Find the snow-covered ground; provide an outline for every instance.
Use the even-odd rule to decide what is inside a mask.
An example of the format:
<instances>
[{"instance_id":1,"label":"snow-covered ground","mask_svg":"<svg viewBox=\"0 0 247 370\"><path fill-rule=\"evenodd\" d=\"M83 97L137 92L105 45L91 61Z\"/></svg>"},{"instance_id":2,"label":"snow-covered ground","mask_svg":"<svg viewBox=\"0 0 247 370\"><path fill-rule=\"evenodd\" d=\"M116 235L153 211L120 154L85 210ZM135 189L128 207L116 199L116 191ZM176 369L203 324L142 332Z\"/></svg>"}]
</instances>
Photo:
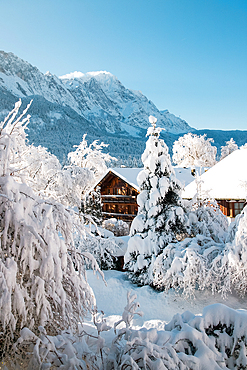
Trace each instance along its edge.
<instances>
[{"instance_id":1,"label":"snow-covered ground","mask_svg":"<svg viewBox=\"0 0 247 370\"><path fill-rule=\"evenodd\" d=\"M143 317L136 316L133 321L133 327L139 328L140 327L163 329L165 323L169 322L176 313L182 313L186 311L190 311L194 314L202 314L203 308L208 305L216 303L222 303L234 309L247 309L247 301L235 295L230 295L224 300L219 293L214 295L209 291L201 291L196 293L195 299L188 299L171 291L167 295L162 292L158 292L147 286L139 287L131 283L127 278L126 273L112 270L104 271L107 287L104 283L101 278L94 275L92 271L88 271L88 281L94 292L96 297L98 311L102 310L105 314L107 324L111 326L121 318L122 313L127 301L127 292L131 290L137 295L137 300L140 304L140 309L143 313ZM88 324L91 322L89 318Z\"/></svg>"}]
</instances>

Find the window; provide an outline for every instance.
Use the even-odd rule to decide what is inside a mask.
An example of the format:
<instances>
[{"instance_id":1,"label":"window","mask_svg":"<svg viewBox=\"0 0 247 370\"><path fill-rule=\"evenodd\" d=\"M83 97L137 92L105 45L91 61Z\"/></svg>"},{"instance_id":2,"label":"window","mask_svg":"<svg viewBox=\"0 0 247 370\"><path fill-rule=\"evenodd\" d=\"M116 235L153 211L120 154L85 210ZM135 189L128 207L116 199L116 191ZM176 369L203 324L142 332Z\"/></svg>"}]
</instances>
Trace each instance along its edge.
<instances>
[{"instance_id":1,"label":"window","mask_svg":"<svg viewBox=\"0 0 247 370\"><path fill-rule=\"evenodd\" d=\"M242 212L244 206L244 202L235 202L234 205L234 216L236 216Z\"/></svg>"}]
</instances>

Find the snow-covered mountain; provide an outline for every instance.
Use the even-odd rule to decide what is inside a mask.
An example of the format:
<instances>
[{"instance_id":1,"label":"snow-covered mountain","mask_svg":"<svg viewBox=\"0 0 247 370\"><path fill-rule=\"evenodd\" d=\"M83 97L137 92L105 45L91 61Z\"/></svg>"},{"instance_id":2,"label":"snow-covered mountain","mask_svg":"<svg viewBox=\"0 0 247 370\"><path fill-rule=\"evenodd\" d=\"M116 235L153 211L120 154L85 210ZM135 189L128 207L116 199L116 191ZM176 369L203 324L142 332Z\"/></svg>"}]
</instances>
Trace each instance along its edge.
<instances>
[{"instance_id":1,"label":"snow-covered mountain","mask_svg":"<svg viewBox=\"0 0 247 370\"><path fill-rule=\"evenodd\" d=\"M87 139L91 141L97 139L109 144L109 152L118 158L139 157L144 148L146 130L149 125L148 115L154 115L158 120L158 125L166 129L162 135L170 147L179 135L195 130L190 127L187 122L165 110L161 111L145 96L141 92L128 89L112 74L106 71L85 73L77 72L71 73L64 76L58 77L48 72L44 75L35 67L11 53L0 51L0 120L12 109L16 101L21 98L24 104L34 99L30 109L31 119L29 127L29 140L37 145L43 145L62 160L73 147L81 142L83 134L87 133Z\"/></svg>"},{"instance_id":2,"label":"snow-covered mountain","mask_svg":"<svg viewBox=\"0 0 247 370\"><path fill-rule=\"evenodd\" d=\"M108 72L91 72L84 74L80 72L76 72L68 74L59 78L49 72L42 74L37 68L17 57L13 54L0 51L0 89L7 91L18 98L22 98L30 96L41 96L46 100L52 103L58 104L64 107L69 107L99 129L112 133L127 133L132 136L139 136L138 128L145 128L149 126L148 118L150 114L154 115L158 118L160 126L173 133L182 133L190 131L189 125L183 120L171 114L167 111L160 112L155 105L140 92L135 91L125 88L117 78ZM58 115L52 115L53 120Z\"/></svg>"},{"instance_id":3,"label":"snow-covered mountain","mask_svg":"<svg viewBox=\"0 0 247 370\"><path fill-rule=\"evenodd\" d=\"M191 130L190 126L183 120L171 114L167 111L160 112L155 105L140 92L126 89L117 78L108 72L91 72L87 73L75 72L58 78L50 73L43 74L35 67L11 53L0 51L0 119L13 107L14 102L20 98L26 103L32 98L34 100L30 112L32 117L29 134L30 140L43 145L50 147L50 138L56 149L51 149L61 158L62 152L66 153L74 144L78 144L83 134L87 131L89 139L102 138L106 139L110 137L106 142L112 141L111 137L121 137L127 140L134 139L142 142L145 136L144 131L149 125L148 118L150 114L157 116L160 126L166 129L167 133L181 134ZM52 132L52 138L49 137Z\"/></svg>"},{"instance_id":4,"label":"snow-covered mountain","mask_svg":"<svg viewBox=\"0 0 247 370\"><path fill-rule=\"evenodd\" d=\"M94 118L100 126L105 126L108 131L113 133L126 131L132 136L138 136L138 128L147 128L149 124L148 118L151 114L156 116L161 127L165 128L168 132L175 133L184 133L191 130L190 126L183 120L171 114L167 111L159 111L155 105L140 92L127 89L121 83L115 76L108 72L104 71L92 72L87 73L75 72L60 77L60 79L75 98L80 106L83 101L82 114L90 121Z\"/></svg>"}]
</instances>

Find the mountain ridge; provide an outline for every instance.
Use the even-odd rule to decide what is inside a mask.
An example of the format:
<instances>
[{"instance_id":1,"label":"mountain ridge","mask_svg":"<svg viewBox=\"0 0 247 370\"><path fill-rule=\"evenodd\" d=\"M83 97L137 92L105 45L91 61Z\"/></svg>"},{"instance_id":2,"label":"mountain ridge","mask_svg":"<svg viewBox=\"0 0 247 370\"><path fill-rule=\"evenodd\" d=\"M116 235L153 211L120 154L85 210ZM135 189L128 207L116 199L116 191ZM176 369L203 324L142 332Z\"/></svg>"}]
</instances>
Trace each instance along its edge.
<instances>
[{"instance_id":1,"label":"mountain ridge","mask_svg":"<svg viewBox=\"0 0 247 370\"><path fill-rule=\"evenodd\" d=\"M78 145L86 132L89 143L97 138L109 144L109 152L120 159L135 157L139 159L144 149L146 138L146 130L149 125L148 117L153 114L158 120L158 125L167 130L161 134L171 149L174 140L184 133L197 131L189 126L187 122L165 110L159 111L155 104L140 92L126 88L117 78L109 72L104 71L81 73L83 72L74 72L58 77L48 72L44 74L35 67L11 53L0 51L0 120L13 108L15 103L20 97L25 105L32 99L34 99L30 109L31 119L28 134L29 141L37 145L42 145L46 147L62 161L66 156L68 152L72 150L74 145ZM217 140L223 135L229 141L230 137L218 131L215 138L216 146L223 145L222 140ZM239 134L236 141L247 140L247 133L241 138Z\"/></svg>"}]
</instances>

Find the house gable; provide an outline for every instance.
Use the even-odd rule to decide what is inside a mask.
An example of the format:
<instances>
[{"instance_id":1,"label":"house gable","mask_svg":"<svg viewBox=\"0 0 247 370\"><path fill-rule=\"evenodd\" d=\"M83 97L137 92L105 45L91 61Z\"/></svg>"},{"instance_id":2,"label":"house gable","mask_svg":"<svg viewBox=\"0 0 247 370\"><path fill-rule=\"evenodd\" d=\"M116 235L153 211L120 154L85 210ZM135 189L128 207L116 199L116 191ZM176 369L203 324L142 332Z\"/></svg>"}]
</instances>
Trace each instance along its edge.
<instances>
[{"instance_id":1,"label":"house gable","mask_svg":"<svg viewBox=\"0 0 247 370\"><path fill-rule=\"evenodd\" d=\"M101 195L103 206L102 208L103 218L106 219L114 217L129 222L131 222L136 215L138 210L137 201L137 196L139 192L133 184L128 183L125 179L112 170L108 170L104 177L100 180L96 186L99 186L101 190Z\"/></svg>"}]
</instances>

